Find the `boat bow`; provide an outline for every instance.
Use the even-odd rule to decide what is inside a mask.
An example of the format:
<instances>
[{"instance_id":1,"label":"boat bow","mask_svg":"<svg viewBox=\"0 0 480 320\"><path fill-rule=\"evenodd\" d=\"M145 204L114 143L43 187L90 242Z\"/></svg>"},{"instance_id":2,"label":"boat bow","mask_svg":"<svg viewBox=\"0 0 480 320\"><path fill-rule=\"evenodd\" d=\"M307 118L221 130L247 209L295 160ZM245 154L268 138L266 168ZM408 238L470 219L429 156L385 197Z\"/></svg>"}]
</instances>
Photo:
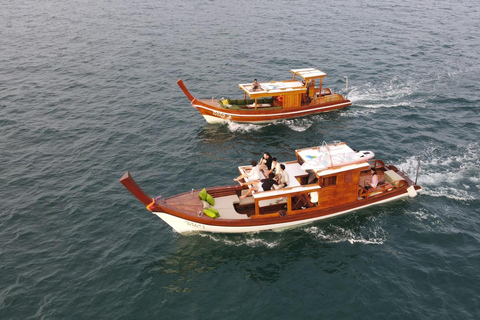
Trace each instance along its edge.
<instances>
[{"instance_id":1,"label":"boat bow","mask_svg":"<svg viewBox=\"0 0 480 320\"><path fill-rule=\"evenodd\" d=\"M193 102L195 99L191 93L188 90L184 84L182 79L179 79L177 82L178 86L179 86L190 101Z\"/></svg>"}]
</instances>

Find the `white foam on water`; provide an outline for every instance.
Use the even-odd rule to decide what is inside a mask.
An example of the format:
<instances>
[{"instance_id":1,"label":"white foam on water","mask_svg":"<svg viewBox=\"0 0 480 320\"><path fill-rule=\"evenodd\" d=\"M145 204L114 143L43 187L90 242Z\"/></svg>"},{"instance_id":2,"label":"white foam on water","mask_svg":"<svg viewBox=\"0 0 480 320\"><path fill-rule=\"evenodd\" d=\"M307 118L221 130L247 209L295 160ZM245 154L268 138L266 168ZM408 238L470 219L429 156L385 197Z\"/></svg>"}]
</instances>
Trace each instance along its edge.
<instances>
[{"instance_id":1,"label":"white foam on water","mask_svg":"<svg viewBox=\"0 0 480 320\"><path fill-rule=\"evenodd\" d=\"M287 126L294 131L301 132L305 131L310 128L313 124L317 123L323 119L317 115L318 116L304 117L300 118L279 120L275 122L262 124L253 124L230 122L227 123L229 129L233 132L251 132L258 131L266 127L274 125L283 124Z\"/></svg>"},{"instance_id":2,"label":"white foam on water","mask_svg":"<svg viewBox=\"0 0 480 320\"><path fill-rule=\"evenodd\" d=\"M241 123L231 122L231 121L226 124L231 132L248 132L257 131L261 130L261 129L271 125L272 124L255 124Z\"/></svg>"},{"instance_id":3,"label":"white foam on water","mask_svg":"<svg viewBox=\"0 0 480 320\"><path fill-rule=\"evenodd\" d=\"M418 211L412 211L408 213L412 215L418 220L421 221L431 220L435 220L438 219L438 215L434 214L431 213L423 209L422 209Z\"/></svg>"},{"instance_id":4,"label":"white foam on water","mask_svg":"<svg viewBox=\"0 0 480 320\"><path fill-rule=\"evenodd\" d=\"M427 149L421 157L420 169L418 179L418 184L424 189L422 193L435 197L444 197L455 200L462 201L469 201L479 199L478 190L478 183L480 180L480 163L478 147L478 143L473 143L465 146L457 146L456 150L444 149L444 150L433 147ZM417 157L409 157L402 163L396 166L414 180L418 163Z\"/></svg>"},{"instance_id":5,"label":"white foam on water","mask_svg":"<svg viewBox=\"0 0 480 320\"><path fill-rule=\"evenodd\" d=\"M380 85L369 83L359 86L355 86L351 88L348 94L348 99L355 103L362 102L368 103L370 101L377 102L378 101L387 102L393 102L398 101L405 97L409 96L417 90L417 85L414 81L406 82L402 82L397 76L387 82ZM392 103L389 103L384 106L392 106ZM376 102L375 106L378 105ZM393 104L397 105L398 103Z\"/></svg>"},{"instance_id":6,"label":"white foam on water","mask_svg":"<svg viewBox=\"0 0 480 320\"><path fill-rule=\"evenodd\" d=\"M274 241L270 242L264 239L259 238L258 234L248 234L239 236L237 240L227 239L224 235L208 233L209 234L203 233L199 233L200 236L208 238L216 242L222 243L226 245L240 247L238 246L259 247L265 247L270 249L275 247L279 245L279 241Z\"/></svg>"},{"instance_id":7,"label":"white foam on water","mask_svg":"<svg viewBox=\"0 0 480 320\"><path fill-rule=\"evenodd\" d=\"M373 109L387 108L404 107L425 107L425 102L424 98L418 97L412 100L412 95L424 91L421 87L424 86L426 80L417 80L404 81L396 77L395 77L384 83L377 84L369 83L359 86L353 86L348 94L348 99L352 101L353 105L364 108Z\"/></svg>"},{"instance_id":8,"label":"white foam on water","mask_svg":"<svg viewBox=\"0 0 480 320\"><path fill-rule=\"evenodd\" d=\"M332 227L330 225L328 232L325 230L314 226L303 229L304 231L315 236L317 238L325 242L334 243L348 242L352 244L354 243L373 244L377 245L382 244L386 241L386 237L383 230L379 226L379 230L367 230L371 235L369 236L361 234L356 234L354 231L335 226L333 232L331 230Z\"/></svg>"},{"instance_id":9,"label":"white foam on water","mask_svg":"<svg viewBox=\"0 0 480 320\"><path fill-rule=\"evenodd\" d=\"M341 113L342 118L343 117L352 118L358 118L370 115L376 113L376 111L372 109L366 109L362 110L349 110L345 112Z\"/></svg>"},{"instance_id":10,"label":"white foam on water","mask_svg":"<svg viewBox=\"0 0 480 320\"><path fill-rule=\"evenodd\" d=\"M298 132L302 132L305 131L310 128L313 124L319 122L317 121L319 117L307 117L309 118L289 119L279 121L279 123L282 123L289 127L290 129Z\"/></svg>"}]
</instances>

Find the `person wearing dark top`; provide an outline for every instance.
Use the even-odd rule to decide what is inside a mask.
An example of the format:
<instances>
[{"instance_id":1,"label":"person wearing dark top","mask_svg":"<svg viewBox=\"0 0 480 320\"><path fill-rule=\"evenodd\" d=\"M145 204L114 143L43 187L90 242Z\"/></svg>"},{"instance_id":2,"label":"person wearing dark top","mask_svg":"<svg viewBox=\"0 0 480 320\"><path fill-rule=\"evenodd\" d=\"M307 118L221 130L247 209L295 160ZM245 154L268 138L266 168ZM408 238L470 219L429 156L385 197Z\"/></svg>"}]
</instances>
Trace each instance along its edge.
<instances>
[{"instance_id":1,"label":"person wearing dark top","mask_svg":"<svg viewBox=\"0 0 480 320\"><path fill-rule=\"evenodd\" d=\"M278 182L273 179L275 176L276 175L272 172L271 171L268 178L264 179L261 180L262 184L262 189L265 191L271 190L271 189L274 184L278 185Z\"/></svg>"},{"instance_id":2,"label":"person wearing dark top","mask_svg":"<svg viewBox=\"0 0 480 320\"><path fill-rule=\"evenodd\" d=\"M260 169L265 171L269 173L272 167L272 159L271 155L267 152L265 152L263 156L260 160L258 164Z\"/></svg>"},{"instance_id":3,"label":"person wearing dark top","mask_svg":"<svg viewBox=\"0 0 480 320\"><path fill-rule=\"evenodd\" d=\"M253 91L255 91L261 89L260 85L257 81L257 79L254 79L254 83L253 81L252 86Z\"/></svg>"},{"instance_id":4,"label":"person wearing dark top","mask_svg":"<svg viewBox=\"0 0 480 320\"><path fill-rule=\"evenodd\" d=\"M272 171L267 179L249 181L244 183L242 182L239 183L243 186L248 185L252 185L249 189L246 194L240 196L239 199L243 199L245 198L254 192L258 192L260 183L262 183L262 187L263 191L267 191L272 189L271 188L274 184L278 185L278 182L272 179L276 176L275 175Z\"/></svg>"}]
</instances>

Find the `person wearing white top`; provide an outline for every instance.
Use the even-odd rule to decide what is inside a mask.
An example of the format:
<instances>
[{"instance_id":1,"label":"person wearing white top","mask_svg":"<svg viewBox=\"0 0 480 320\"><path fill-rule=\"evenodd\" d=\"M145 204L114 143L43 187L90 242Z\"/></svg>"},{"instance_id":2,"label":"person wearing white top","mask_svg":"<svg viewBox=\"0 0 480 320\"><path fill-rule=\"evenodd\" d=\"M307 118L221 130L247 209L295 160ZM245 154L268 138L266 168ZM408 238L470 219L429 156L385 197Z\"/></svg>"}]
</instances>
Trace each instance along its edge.
<instances>
[{"instance_id":1,"label":"person wearing white top","mask_svg":"<svg viewBox=\"0 0 480 320\"><path fill-rule=\"evenodd\" d=\"M255 160L252 160L251 163L252 168L251 170L247 172L247 171L233 180L235 181L239 181L244 178L248 178L249 181L258 180L260 180L261 176L260 175L260 171Z\"/></svg>"},{"instance_id":2,"label":"person wearing white top","mask_svg":"<svg viewBox=\"0 0 480 320\"><path fill-rule=\"evenodd\" d=\"M285 171L285 166L284 164L280 164L280 171L278 172L279 176L279 186L282 188L287 187L290 182L289 181L289 176L288 172Z\"/></svg>"}]
</instances>

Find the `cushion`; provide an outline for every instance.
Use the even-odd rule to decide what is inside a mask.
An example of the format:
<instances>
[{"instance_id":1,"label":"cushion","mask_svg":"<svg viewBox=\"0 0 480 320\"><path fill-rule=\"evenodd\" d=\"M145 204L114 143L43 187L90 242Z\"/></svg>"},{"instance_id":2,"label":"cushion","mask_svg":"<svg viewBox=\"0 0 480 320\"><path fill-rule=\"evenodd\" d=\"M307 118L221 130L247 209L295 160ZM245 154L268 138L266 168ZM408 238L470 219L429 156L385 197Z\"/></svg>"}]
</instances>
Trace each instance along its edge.
<instances>
[{"instance_id":1,"label":"cushion","mask_svg":"<svg viewBox=\"0 0 480 320\"><path fill-rule=\"evenodd\" d=\"M213 212L213 214L214 212L217 218L220 217L219 212L218 210L213 208L209 208L209 210Z\"/></svg>"},{"instance_id":2,"label":"cushion","mask_svg":"<svg viewBox=\"0 0 480 320\"><path fill-rule=\"evenodd\" d=\"M203 207L204 208L210 208L210 204L206 201L205 200L201 200Z\"/></svg>"},{"instance_id":3,"label":"cushion","mask_svg":"<svg viewBox=\"0 0 480 320\"><path fill-rule=\"evenodd\" d=\"M206 201L207 196L207 192L205 187L199 194L200 199Z\"/></svg>"},{"instance_id":4,"label":"cushion","mask_svg":"<svg viewBox=\"0 0 480 320\"><path fill-rule=\"evenodd\" d=\"M215 204L215 200L214 199L211 195L207 193L206 200L209 204L213 206Z\"/></svg>"},{"instance_id":5,"label":"cushion","mask_svg":"<svg viewBox=\"0 0 480 320\"><path fill-rule=\"evenodd\" d=\"M203 212L208 216L214 219L217 217L215 213L216 212L211 211L211 209L203 209Z\"/></svg>"}]
</instances>

